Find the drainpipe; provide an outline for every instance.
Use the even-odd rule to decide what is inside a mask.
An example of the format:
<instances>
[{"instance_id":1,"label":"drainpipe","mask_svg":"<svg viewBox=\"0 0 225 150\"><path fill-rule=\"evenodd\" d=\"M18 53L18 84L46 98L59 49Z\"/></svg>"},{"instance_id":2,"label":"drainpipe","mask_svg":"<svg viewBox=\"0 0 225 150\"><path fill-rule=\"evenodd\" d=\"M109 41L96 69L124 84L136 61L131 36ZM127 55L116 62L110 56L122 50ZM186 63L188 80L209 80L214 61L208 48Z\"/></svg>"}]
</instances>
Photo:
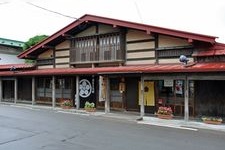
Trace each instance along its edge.
<instances>
[{"instance_id":1,"label":"drainpipe","mask_svg":"<svg viewBox=\"0 0 225 150\"><path fill-rule=\"evenodd\" d=\"M185 78L185 101L184 105L185 103L184 108L184 120L187 122L189 119L189 80L187 79L187 75Z\"/></svg>"}]
</instances>

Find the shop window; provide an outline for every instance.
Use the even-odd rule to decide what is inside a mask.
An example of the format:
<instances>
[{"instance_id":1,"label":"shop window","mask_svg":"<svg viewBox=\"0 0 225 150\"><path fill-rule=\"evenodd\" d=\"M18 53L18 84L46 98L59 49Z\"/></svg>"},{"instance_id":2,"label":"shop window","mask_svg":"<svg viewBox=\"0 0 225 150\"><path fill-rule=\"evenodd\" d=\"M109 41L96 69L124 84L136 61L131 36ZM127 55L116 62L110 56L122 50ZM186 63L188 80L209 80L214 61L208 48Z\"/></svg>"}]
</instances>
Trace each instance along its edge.
<instances>
[{"instance_id":1,"label":"shop window","mask_svg":"<svg viewBox=\"0 0 225 150\"><path fill-rule=\"evenodd\" d=\"M182 80L161 80L159 81L158 82L158 92L159 100L162 101L164 101L160 103L166 104L164 105L168 104L183 103L184 99L184 81Z\"/></svg>"},{"instance_id":2,"label":"shop window","mask_svg":"<svg viewBox=\"0 0 225 150\"><path fill-rule=\"evenodd\" d=\"M120 93L119 86L120 80L117 78L112 78L114 79L110 79L110 98L111 102L122 102L122 94Z\"/></svg>"}]
</instances>

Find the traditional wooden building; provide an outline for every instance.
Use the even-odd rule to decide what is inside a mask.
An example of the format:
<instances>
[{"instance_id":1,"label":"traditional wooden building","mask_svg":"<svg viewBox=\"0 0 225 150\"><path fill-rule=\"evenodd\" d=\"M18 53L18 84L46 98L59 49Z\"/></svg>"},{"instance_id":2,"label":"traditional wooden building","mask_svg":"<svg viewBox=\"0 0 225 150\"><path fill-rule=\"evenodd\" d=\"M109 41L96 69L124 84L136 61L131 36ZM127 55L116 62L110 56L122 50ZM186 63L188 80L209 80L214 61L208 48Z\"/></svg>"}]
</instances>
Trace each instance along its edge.
<instances>
[{"instance_id":1,"label":"traditional wooden building","mask_svg":"<svg viewBox=\"0 0 225 150\"><path fill-rule=\"evenodd\" d=\"M215 42L216 37L164 28L92 15L85 15L80 18L19 55L18 57L22 59L32 59L36 60L36 65L28 70L10 71L0 71L1 80L0 85L1 91L4 95L4 85L2 81L5 78L15 78L13 94L17 101L19 94L24 95L30 94L30 103L35 104L49 104L55 107L61 99L71 99L77 109L84 107L84 103L87 101L95 103L98 109L104 108L107 113L112 109L117 110L139 111L142 116L145 112L154 114L160 105L171 106L176 116L184 116L187 121L190 116L197 117L203 115L212 115L225 117L225 56L225 45ZM179 59L181 55L185 55L189 61L185 64L181 63ZM29 93L22 90L26 85L30 89ZM4 97L0 96L1 101Z\"/></svg>"}]
</instances>

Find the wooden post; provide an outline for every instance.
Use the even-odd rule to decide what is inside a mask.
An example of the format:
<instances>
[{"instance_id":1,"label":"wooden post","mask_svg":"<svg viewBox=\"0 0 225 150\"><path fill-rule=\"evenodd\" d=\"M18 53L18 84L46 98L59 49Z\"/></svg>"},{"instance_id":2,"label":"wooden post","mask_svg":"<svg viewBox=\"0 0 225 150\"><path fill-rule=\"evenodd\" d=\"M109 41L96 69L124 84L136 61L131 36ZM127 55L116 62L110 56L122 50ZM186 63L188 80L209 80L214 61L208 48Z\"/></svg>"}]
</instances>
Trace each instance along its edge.
<instances>
[{"instance_id":1,"label":"wooden post","mask_svg":"<svg viewBox=\"0 0 225 150\"><path fill-rule=\"evenodd\" d=\"M14 103L17 103L18 95L18 81L17 77L15 77L14 84Z\"/></svg>"},{"instance_id":2,"label":"wooden post","mask_svg":"<svg viewBox=\"0 0 225 150\"><path fill-rule=\"evenodd\" d=\"M185 83L185 101L184 105L185 103L184 110L184 120L187 121L189 120L189 81L186 76Z\"/></svg>"},{"instance_id":3,"label":"wooden post","mask_svg":"<svg viewBox=\"0 0 225 150\"><path fill-rule=\"evenodd\" d=\"M144 104L144 79L142 75L141 78L141 99L140 112L140 116L143 117L145 113Z\"/></svg>"},{"instance_id":4,"label":"wooden post","mask_svg":"<svg viewBox=\"0 0 225 150\"><path fill-rule=\"evenodd\" d=\"M32 77L32 105L36 104L35 103L35 77Z\"/></svg>"},{"instance_id":5,"label":"wooden post","mask_svg":"<svg viewBox=\"0 0 225 150\"><path fill-rule=\"evenodd\" d=\"M2 94L3 96L2 91L3 93L2 86L2 78L0 76L0 102L2 102Z\"/></svg>"},{"instance_id":6,"label":"wooden post","mask_svg":"<svg viewBox=\"0 0 225 150\"><path fill-rule=\"evenodd\" d=\"M105 106L105 113L109 113L110 111L110 86L109 77L106 77L106 93Z\"/></svg>"},{"instance_id":7,"label":"wooden post","mask_svg":"<svg viewBox=\"0 0 225 150\"><path fill-rule=\"evenodd\" d=\"M76 109L79 109L80 107L80 102L79 89L79 76L76 76L76 93L75 97Z\"/></svg>"},{"instance_id":8,"label":"wooden post","mask_svg":"<svg viewBox=\"0 0 225 150\"><path fill-rule=\"evenodd\" d=\"M54 109L56 105L55 100L56 102L55 94L56 96L55 91L55 76L52 76L52 106Z\"/></svg>"}]
</instances>

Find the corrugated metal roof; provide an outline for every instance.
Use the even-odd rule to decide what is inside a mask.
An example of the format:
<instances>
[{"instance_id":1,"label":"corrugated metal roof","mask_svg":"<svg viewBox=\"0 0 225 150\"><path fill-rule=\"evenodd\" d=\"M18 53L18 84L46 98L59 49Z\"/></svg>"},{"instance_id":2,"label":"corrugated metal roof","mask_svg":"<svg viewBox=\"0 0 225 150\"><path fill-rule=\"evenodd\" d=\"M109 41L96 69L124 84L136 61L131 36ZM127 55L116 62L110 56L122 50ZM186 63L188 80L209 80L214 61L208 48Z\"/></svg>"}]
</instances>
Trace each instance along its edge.
<instances>
[{"instance_id":1,"label":"corrugated metal roof","mask_svg":"<svg viewBox=\"0 0 225 150\"><path fill-rule=\"evenodd\" d=\"M35 66L32 64L7 64L5 65L0 65L0 70L6 70L11 68L14 67L17 69L25 69L26 68L27 69L32 68Z\"/></svg>"},{"instance_id":2,"label":"corrugated metal roof","mask_svg":"<svg viewBox=\"0 0 225 150\"><path fill-rule=\"evenodd\" d=\"M68 69L61 68L43 69L39 70L35 70L15 71L17 72L9 71L2 71L0 72L0 76L21 76L30 75L34 76L47 75L74 75L95 74L110 74L114 73L118 74L131 73L178 73L205 72L225 72L225 62L223 63L204 63L192 64L188 66L185 66L181 64L175 64L167 65L169 64L161 65L149 65L129 66L108 67L88 68L66 68Z\"/></svg>"},{"instance_id":3,"label":"corrugated metal roof","mask_svg":"<svg viewBox=\"0 0 225 150\"><path fill-rule=\"evenodd\" d=\"M4 45L16 47L21 47L22 48L24 44L24 42L15 40L8 39L2 38L0 38L0 45Z\"/></svg>"}]
</instances>

